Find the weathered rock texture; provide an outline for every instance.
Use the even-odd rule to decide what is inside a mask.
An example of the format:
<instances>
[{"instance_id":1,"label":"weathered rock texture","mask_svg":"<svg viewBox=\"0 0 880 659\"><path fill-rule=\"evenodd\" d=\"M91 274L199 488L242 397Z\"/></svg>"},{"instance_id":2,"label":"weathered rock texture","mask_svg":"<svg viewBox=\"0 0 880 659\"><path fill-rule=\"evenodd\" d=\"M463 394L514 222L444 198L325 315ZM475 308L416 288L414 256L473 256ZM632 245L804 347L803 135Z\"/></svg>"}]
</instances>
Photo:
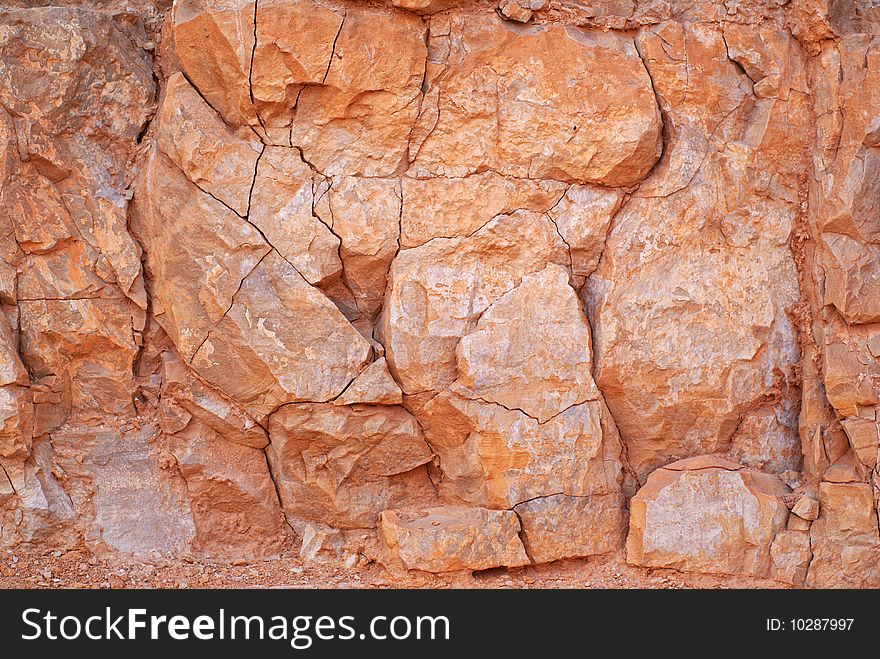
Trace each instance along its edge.
<instances>
[{"instance_id":1,"label":"weathered rock texture","mask_svg":"<svg viewBox=\"0 0 880 659\"><path fill-rule=\"evenodd\" d=\"M671 567L687 571L765 576L770 567L770 549L776 535L784 527L789 514L783 498L788 489L779 479L771 475L748 469L724 459L707 456L681 460L656 470L631 501L630 531L627 541L627 557L630 562L651 567Z\"/></svg>"},{"instance_id":2,"label":"weathered rock texture","mask_svg":"<svg viewBox=\"0 0 880 659\"><path fill-rule=\"evenodd\" d=\"M880 10L867 0L559 2L555 0L124 0L47 7L9 0L0 16L0 543L244 559L298 552L309 560L359 556L411 571L479 570L623 551L636 566L767 577L796 586L879 586L880 412Z\"/></svg>"}]
</instances>

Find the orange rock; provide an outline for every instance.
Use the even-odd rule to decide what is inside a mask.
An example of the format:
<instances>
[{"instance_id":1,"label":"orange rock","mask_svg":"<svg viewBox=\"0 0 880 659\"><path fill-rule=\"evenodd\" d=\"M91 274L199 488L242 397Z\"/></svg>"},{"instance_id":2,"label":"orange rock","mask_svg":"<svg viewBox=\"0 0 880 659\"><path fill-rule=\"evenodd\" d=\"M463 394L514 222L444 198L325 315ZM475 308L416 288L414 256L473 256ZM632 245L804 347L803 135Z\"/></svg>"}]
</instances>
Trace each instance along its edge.
<instances>
[{"instance_id":1,"label":"orange rock","mask_svg":"<svg viewBox=\"0 0 880 659\"><path fill-rule=\"evenodd\" d=\"M661 147L661 122L650 80L629 37L556 25L521 28L490 15L453 15L432 22L429 43L432 61L438 65L435 75L429 76L422 121L432 126L414 151L411 147L412 173L418 176L465 176L487 170L523 178L544 178L624 187L639 182L659 158ZM539 143L533 139L535 133L542 135Z\"/></svg>"},{"instance_id":2,"label":"orange rock","mask_svg":"<svg viewBox=\"0 0 880 659\"><path fill-rule=\"evenodd\" d=\"M395 567L441 571L518 565L619 551L630 509L629 560L643 566L772 577L795 586L880 586L877 519L880 400L880 224L880 54L877 13L864 4L824 0L566 3L526 0L479 3L450 0L166 0L133 3L122 13L87 6L4 8L0 18L0 546L32 541L38 547L259 559L288 550L292 525L304 560L350 565L379 556Z\"/></svg>"},{"instance_id":3,"label":"orange rock","mask_svg":"<svg viewBox=\"0 0 880 659\"><path fill-rule=\"evenodd\" d=\"M800 298L796 266L788 243L798 206L792 192L807 173L798 155L807 144L792 141L791 119L807 124L806 108L791 89L806 84L803 63L788 51L786 34L774 29L736 35L738 48L762 54L747 64L756 79L780 78L777 91L766 90L771 97L756 99L755 83L727 53L726 33L714 25L672 23L641 33L637 40L667 119L669 135L662 160L617 215L602 252L602 261L586 283L586 296L590 301L596 365L595 377L620 428L633 467L641 478L671 459L726 450L737 428L751 415L771 413L781 420L773 444L763 446L761 462L786 468L799 467L796 415L799 393L796 367L799 357L797 335L787 312ZM768 189L761 170L775 171L775 183Z\"/></svg>"},{"instance_id":4,"label":"orange rock","mask_svg":"<svg viewBox=\"0 0 880 659\"><path fill-rule=\"evenodd\" d=\"M332 402L337 405L367 404L390 405L400 405L403 401L402 392L388 371L386 359L382 357L369 365L359 374L338 398Z\"/></svg>"},{"instance_id":5,"label":"orange rock","mask_svg":"<svg viewBox=\"0 0 880 659\"><path fill-rule=\"evenodd\" d=\"M819 488L820 513L810 530L813 558L811 562L807 579L807 586L819 588L858 587L880 587L880 540L871 486L863 483L820 483Z\"/></svg>"},{"instance_id":6,"label":"orange rock","mask_svg":"<svg viewBox=\"0 0 880 659\"><path fill-rule=\"evenodd\" d=\"M498 404L509 409L516 409L544 423L569 408L600 396L591 375L592 361L589 326L581 311L577 296L568 284L568 270L552 263L538 273L525 276L516 288L497 299L482 315L473 331L462 338L457 347L458 377L451 387L452 391L466 398Z\"/></svg>"},{"instance_id":7,"label":"orange rock","mask_svg":"<svg viewBox=\"0 0 880 659\"><path fill-rule=\"evenodd\" d=\"M27 254L43 256L75 242L76 227L64 204L62 192L51 182L37 171L23 172L2 189L4 207L18 211L13 227L16 242L21 250ZM33 260L37 263L46 259ZM102 280L97 286L105 285Z\"/></svg>"},{"instance_id":8,"label":"orange rock","mask_svg":"<svg viewBox=\"0 0 880 659\"><path fill-rule=\"evenodd\" d=\"M340 273L343 266L339 256L339 238L313 213L315 184L310 168L302 160L298 151L288 148L267 146L258 163L250 202L253 207L247 219L276 251L310 284L319 285Z\"/></svg>"},{"instance_id":9,"label":"orange rock","mask_svg":"<svg viewBox=\"0 0 880 659\"><path fill-rule=\"evenodd\" d=\"M434 238L467 236L475 232L499 214L509 214L518 209L542 213L555 206L567 187L559 181L523 179L487 172L460 178L432 177L423 179L408 177L403 178L402 189L404 203L400 218L401 228L400 243L403 248L417 247ZM435 221L438 216L444 217L442 224Z\"/></svg>"},{"instance_id":10,"label":"orange rock","mask_svg":"<svg viewBox=\"0 0 880 659\"><path fill-rule=\"evenodd\" d=\"M338 396L369 362L371 347L343 316L332 302L309 283L281 257L272 252L265 257L243 281L228 310L209 332L193 356L191 365L199 375L235 400L259 422L284 404L301 401L328 401Z\"/></svg>"},{"instance_id":11,"label":"orange rock","mask_svg":"<svg viewBox=\"0 0 880 659\"><path fill-rule=\"evenodd\" d=\"M323 85L331 66L337 38L344 23L346 12L324 7L308 0L260 0L256 7L256 41L250 78L253 99L258 108L261 123L272 137L281 136L284 142L289 140L289 120L297 110L297 102L306 85Z\"/></svg>"},{"instance_id":12,"label":"orange rock","mask_svg":"<svg viewBox=\"0 0 880 659\"><path fill-rule=\"evenodd\" d=\"M813 521L818 517L819 511L819 503L814 494L814 496L805 495L805 496L800 497L793 507L792 512L799 517L805 520Z\"/></svg>"},{"instance_id":13,"label":"orange rock","mask_svg":"<svg viewBox=\"0 0 880 659\"><path fill-rule=\"evenodd\" d=\"M601 495L619 492L622 475L617 437L601 401L591 401L571 407L543 424L517 410L508 410L499 405L465 399L453 394L440 393L419 411L418 417L431 448L438 454L443 475L438 489L447 500L494 508L510 508L527 500L561 493L571 496Z\"/></svg>"},{"instance_id":14,"label":"orange rock","mask_svg":"<svg viewBox=\"0 0 880 659\"><path fill-rule=\"evenodd\" d=\"M282 131L291 144L302 149L305 160L327 175L392 176L406 158L410 134L419 109L422 83L425 72L425 29L421 20L413 14L352 4L346 8L343 22L334 41L332 57L326 60L325 76L320 84L308 84L298 93L295 112L288 131ZM313 3L299 0L309 30L320 31L325 10L317 9ZM380 48L376 41L376 35L382 35Z\"/></svg>"},{"instance_id":15,"label":"orange rock","mask_svg":"<svg viewBox=\"0 0 880 659\"><path fill-rule=\"evenodd\" d=\"M28 374L16 349L14 334L5 318L0 318L0 458L24 458L29 455L34 422L33 396L26 386L29 382Z\"/></svg>"},{"instance_id":16,"label":"orange rock","mask_svg":"<svg viewBox=\"0 0 880 659\"><path fill-rule=\"evenodd\" d=\"M618 190L600 188L595 186L573 185L566 190L565 195L548 212L570 252L572 273L577 277L588 277L597 267L604 248L608 230L612 219L620 208L623 201L623 194Z\"/></svg>"},{"instance_id":17,"label":"orange rock","mask_svg":"<svg viewBox=\"0 0 880 659\"><path fill-rule=\"evenodd\" d=\"M777 533L785 526L789 512L781 496L788 490L776 477L739 466L722 459L694 458L656 470L631 501L630 529L627 541L627 561L635 565L722 574L768 575L771 561L771 545Z\"/></svg>"},{"instance_id":18,"label":"orange rock","mask_svg":"<svg viewBox=\"0 0 880 659\"><path fill-rule=\"evenodd\" d=\"M307 521L316 521L339 528L374 528L381 510L397 507L408 502L429 503L434 501L434 491L423 466L433 458L414 417L401 407L362 405L344 406L309 404L292 404L282 407L269 418L268 425L271 442L267 452L285 513L295 529Z\"/></svg>"},{"instance_id":19,"label":"orange rock","mask_svg":"<svg viewBox=\"0 0 880 659\"><path fill-rule=\"evenodd\" d=\"M843 235L828 233L824 233L823 242L829 253L825 261L827 271L825 285L825 303L834 305L850 324L867 324L880 322L880 288L876 288L880 279L880 247L862 242Z\"/></svg>"},{"instance_id":20,"label":"orange rock","mask_svg":"<svg viewBox=\"0 0 880 659\"><path fill-rule=\"evenodd\" d=\"M262 450L268 445L268 437L266 431L232 401L221 393L203 382L180 360L179 356L170 351L164 351L162 355L163 367L163 379L161 408L166 418L182 419L178 426L170 429L168 419L162 429L169 433L173 434L184 429L193 417L224 440Z\"/></svg>"},{"instance_id":21,"label":"orange rock","mask_svg":"<svg viewBox=\"0 0 880 659\"><path fill-rule=\"evenodd\" d=\"M132 412L133 365L147 301L141 274L141 250L127 230L127 166L131 150L153 111L156 89L149 56L136 45L146 40L142 25L119 16L80 8L44 7L27 9L4 9L0 14L0 69L4 81L0 86L0 213L3 217L0 274L0 301L4 305L2 322L12 324L7 340L28 371L28 376L3 386L0 416L0 454L27 455L32 432L60 425L73 412L87 422L100 423L105 416ZM57 395L48 423L45 414L36 419L27 387L51 377Z\"/></svg>"},{"instance_id":22,"label":"orange rock","mask_svg":"<svg viewBox=\"0 0 880 659\"><path fill-rule=\"evenodd\" d=\"M19 164L33 168L58 187L79 240L103 256L103 280L118 285L119 290L143 307L147 306L140 275L140 250L126 229L126 167L132 146L153 112L156 88L148 54L136 45L147 40L142 28L121 16L81 8L43 7L32 9L12 9L0 13L0 22L4 27L0 71L5 82L0 90L0 103L14 117ZM91 264L76 263L76 271Z\"/></svg>"},{"instance_id":23,"label":"orange rock","mask_svg":"<svg viewBox=\"0 0 880 659\"><path fill-rule=\"evenodd\" d=\"M234 131L214 111L179 72L168 78L157 119L157 142L159 147L186 175L189 180L240 215L248 214L257 161L262 151L262 145L256 135L248 129Z\"/></svg>"},{"instance_id":24,"label":"orange rock","mask_svg":"<svg viewBox=\"0 0 880 659\"><path fill-rule=\"evenodd\" d=\"M824 334L825 341L823 371L828 400L837 412L847 418L858 417L861 409L872 409L880 403L880 385L874 383L880 382L880 345L876 345L880 335L876 326L848 326L838 320L829 322L826 326Z\"/></svg>"},{"instance_id":25,"label":"orange rock","mask_svg":"<svg viewBox=\"0 0 880 659\"><path fill-rule=\"evenodd\" d=\"M280 405L295 400L327 401L338 395L368 361L370 346L346 320L331 301L302 277L321 278L339 262L332 233L308 211L290 188L264 198L262 187L254 196L266 202L252 225L190 183L161 153L154 153L136 199L133 228L148 249L147 270L155 284L153 292L156 317L183 356L204 379L239 403L259 422ZM306 226L291 234L283 220L290 205L296 210L294 217L305 218ZM255 227L259 221L279 244L271 247ZM314 255L297 251L302 244L316 248ZM314 246L323 235L328 239L326 248ZM297 258L293 264L282 258L287 251ZM322 376L307 375L309 369L321 369ZM310 183L304 183L297 189L311 192ZM274 163L274 151L264 160ZM298 264L305 272L304 276L294 267ZM309 240L308 230L316 231Z\"/></svg>"},{"instance_id":26,"label":"orange rock","mask_svg":"<svg viewBox=\"0 0 880 659\"><path fill-rule=\"evenodd\" d=\"M398 252L401 216L401 200L398 181L391 179L348 177L339 177L334 179L327 195L332 229L340 242L339 255L345 270L345 280L353 295L360 313L372 320L377 316L382 307L390 264Z\"/></svg>"},{"instance_id":27,"label":"orange rock","mask_svg":"<svg viewBox=\"0 0 880 659\"><path fill-rule=\"evenodd\" d=\"M863 481L860 471L852 461L842 460L833 464L824 472L822 476L825 481L833 483L854 483Z\"/></svg>"},{"instance_id":28,"label":"orange rock","mask_svg":"<svg viewBox=\"0 0 880 659\"><path fill-rule=\"evenodd\" d=\"M260 449L226 441L207 426L193 420L187 427L169 438L169 446L186 484L195 526L193 550L202 556L219 557L257 558L280 554L289 542L289 528L285 522L265 455Z\"/></svg>"},{"instance_id":29,"label":"orange rock","mask_svg":"<svg viewBox=\"0 0 880 659\"><path fill-rule=\"evenodd\" d=\"M499 6L499 10L503 16L511 20L524 23L528 22L532 17L533 13L532 9L540 9L547 5L547 0L502 0Z\"/></svg>"},{"instance_id":30,"label":"orange rock","mask_svg":"<svg viewBox=\"0 0 880 659\"><path fill-rule=\"evenodd\" d=\"M385 559L392 565L399 564L408 569L436 572L463 570L478 570L501 566L512 567L526 565L530 562L518 535L520 528L516 513L478 508L438 507L434 508L411 508L383 511L378 527L389 557Z\"/></svg>"},{"instance_id":31,"label":"orange rock","mask_svg":"<svg viewBox=\"0 0 880 659\"><path fill-rule=\"evenodd\" d=\"M811 527L811 522L794 514L789 516L789 519L786 528L791 531L808 532Z\"/></svg>"},{"instance_id":32,"label":"orange rock","mask_svg":"<svg viewBox=\"0 0 880 659\"><path fill-rule=\"evenodd\" d=\"M842 424L850 443L861 463L867 467L872 468L876 466L877 462L878 449L880 449L880 435L878 435L878 425L876 419L865 419L856 418L852 419L843 419Z\"/></svg>"},{"instance_id":33,"label":"orange rock","mask_svg":"<svg viewBox=\"0 0 880 659\"><path fill-rule=\"evenodd\" d=\"M550 262L564 265L568 263L567 251L552 222L546 217L525 211L517 211L510 215L500 215L468 237L432 240L419 247L402 251L391 265L388 292L382 318L382 331L389 367L405 394L440 389L456 379L455 350L459 340L473 329L480 315L493 301L519 284L523 276L541 270Z\"/></svg>"},{"instance_id":34,"label":"orange rock","mask_svg":"<svg viewBox=\"0 0 880 659\"><path fill-rule=\"evenodd\" d=\"M132 332L133 304L118 298L79 299L52 299L21 302L20 348L22 359L36 380L53 375L58 379L56 387L64 391L63 399L65 411L78 410L81 416L99 423L106 415L127 414L133 412L132 395L134 389L133 366L138 352Z\"/></svg>"},{"instance_id":35,"label":"orange rock","mask_svg":"<svg viewBox=\"0 0 880 659\"><path fill-rule=\"evenodd\" d=\"M530 500L513 507L522 526L525 545L532 560L537 563L602 554L618 550L624 543L627 525L625 500L621 494L598 495L583 497L572 497L560 494Z\"/></svg>"},{"instance_id":36,"label":"orange rock","mask_svg":"<svg viewBox=\"0 0 880 659\"><path fill-rule=\"evenodd\" d=\"M34 408L31 394L27 388L15 384L3 386L0 390L0 456L7 458L19 458L26 457L30 450L31 438L34 432Z\"/></svg>"},{"instance_id":37,"label":"orange rock","mask_svg":"<svg viewBox=\"0 0 880 659\"><path fill-rule=\"evenodd\" d=\"M60 531L65 527L74 532L76 526L70 521L81 518L86 500L94 518L92 522L98 545L125 553L177 556L190 551L194 534L193 515L183 482L159 449L159 437L155 428L146 423L141 429L129 428L123 433L107 427L62 430L52 434L52 443L35 442L34 459L25 468L36 472L27 475L40 485L33 489L17 488L22 494L28 532L56 536L51 545L64 547L68 541Z\"/></svg>"},{"instance_id":38,"label":"orange rock","mask_svg":"<svg viewBox=\"0 0 880 659\"><path fill-rule=\"evenodd\" d=\"M227 123L236 128L244 126L258 127L259 123L251 99L250 75L253 55L255 30L254 21L256 4L254 0L187 0L174 3L171 14L172 30L176 57L183 72L199 92Z\"/></svg>"},{"instance_id":39,"label":"orange rock","mask_svg":"<svg viewBox=\"0 0 880 659\"><path fill-rule=\"evenodd\" d=\"M800 439L796 432L794 415L786 409L782 415L771 409L761 409L747 416L742 420L732 438L728 453L743 465L779 475L786 471L800 471L802 463L802 449Z\"/></svg>"},{"instance_id":40,"label":"orange rock","mask_svg":"<svg viewBox=\"0 0 880 659\"><path fill-rule=\"evenodd\" d=\"M227 207L196 187L166 156L156 149L150 156L134 198L132 229L145 248L147 277L151 282L155 317L168 334L185 360L190 361L210 331L229 309L242 282L270 250L258 231Z\"/></svg>"},{"instance_id":41,"label":"orange rock","mask_svg":"<svg viewBox=\"0 0 880 659\"><path fill-rule=\"evenodd\" d=\"M810 538L808 533L792 531L779 531L770 548L773 565L771 573L774 579L796 586L802 586L807 576L807 571L812 555L810 549Z\"/></svg>"}]
</instances>

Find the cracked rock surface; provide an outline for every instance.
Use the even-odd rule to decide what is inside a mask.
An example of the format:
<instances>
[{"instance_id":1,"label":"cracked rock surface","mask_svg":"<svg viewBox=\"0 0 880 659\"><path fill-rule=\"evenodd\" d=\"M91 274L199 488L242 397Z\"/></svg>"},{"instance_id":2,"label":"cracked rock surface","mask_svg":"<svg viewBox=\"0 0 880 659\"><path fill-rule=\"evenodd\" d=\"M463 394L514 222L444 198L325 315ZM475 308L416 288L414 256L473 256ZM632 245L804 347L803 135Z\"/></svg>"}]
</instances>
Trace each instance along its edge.
<instances>
[{"instance_id":1,"label":"cracked rock surface","mask_svg":"<svg viewBox=\"0 0 880 659\"><path fill-rule=\"evenodd\" d=\"M796 587L880 587L877 507L880 491L880 10L868 0L832 4L823 0L562 2L555 0L112 0L98 4L66 0L51 8L7 0L0 16L0 548L216 561L284 559L346 566L385 564L392 576L530 566L600 555L641 568L699 572L720 580L765 579Z\"/></svg>"}]
</instances>

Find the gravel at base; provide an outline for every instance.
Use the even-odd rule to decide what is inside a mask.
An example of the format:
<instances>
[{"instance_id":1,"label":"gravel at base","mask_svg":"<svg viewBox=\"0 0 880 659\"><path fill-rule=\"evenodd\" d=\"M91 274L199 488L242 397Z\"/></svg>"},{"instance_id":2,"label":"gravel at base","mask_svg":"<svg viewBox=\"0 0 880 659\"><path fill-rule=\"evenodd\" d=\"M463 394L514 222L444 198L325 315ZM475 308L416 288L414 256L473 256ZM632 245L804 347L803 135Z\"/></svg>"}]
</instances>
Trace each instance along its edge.
<instances>
[{"instance_id":1,"label":"gravel at base","mask_svg":"<svg viewBox=\"0 0 880 659\"><path fill-rule=\"evenodd\" d=\"M295 555L266 560L223 562L200 559L148 559L119 555L95 556L84 550L34 552L2 550L0 554L0 588L377 588L748 588L782 588L786 586L773 581L731 576L688 574L666 569L648 570L627 565L621 552L588 559L570 560L509 570L496 569L478 573L461 573L438 575L419 573L396 575L375 564L346 568L323 564L305 564Z\"/></svg>"}]
</instances>

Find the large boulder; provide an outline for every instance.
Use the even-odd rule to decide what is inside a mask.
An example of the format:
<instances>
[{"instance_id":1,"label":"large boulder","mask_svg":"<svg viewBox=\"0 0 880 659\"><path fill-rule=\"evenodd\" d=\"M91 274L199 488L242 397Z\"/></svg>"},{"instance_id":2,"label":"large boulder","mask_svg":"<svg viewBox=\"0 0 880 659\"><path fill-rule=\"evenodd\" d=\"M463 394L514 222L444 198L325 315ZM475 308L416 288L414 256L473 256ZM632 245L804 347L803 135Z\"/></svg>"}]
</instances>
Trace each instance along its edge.
<instances>
[{"instance_id":1,"label":"large boulder","mask_svg":"<svg viewBox=\"0 0 880 659\"><path fill-rule=\"evenodd\" d=\"M748 469L722 458L711 456L700 456L673 463L655 471L631 501L630 528L627 540L627 560L634 565L710 573L767 576L771 565L770 549L776 535L785 526L789 513L783 498L788 488L774 476Z\"/></svg>"}]
</instances>

